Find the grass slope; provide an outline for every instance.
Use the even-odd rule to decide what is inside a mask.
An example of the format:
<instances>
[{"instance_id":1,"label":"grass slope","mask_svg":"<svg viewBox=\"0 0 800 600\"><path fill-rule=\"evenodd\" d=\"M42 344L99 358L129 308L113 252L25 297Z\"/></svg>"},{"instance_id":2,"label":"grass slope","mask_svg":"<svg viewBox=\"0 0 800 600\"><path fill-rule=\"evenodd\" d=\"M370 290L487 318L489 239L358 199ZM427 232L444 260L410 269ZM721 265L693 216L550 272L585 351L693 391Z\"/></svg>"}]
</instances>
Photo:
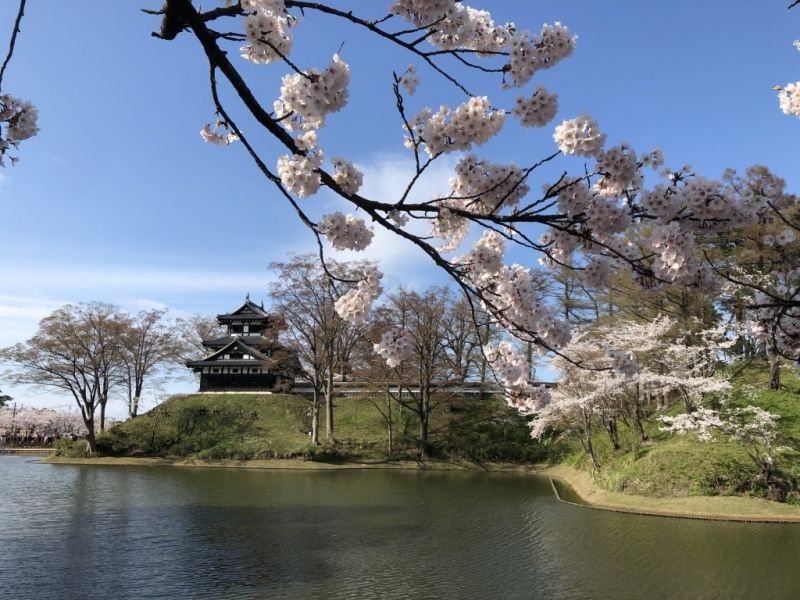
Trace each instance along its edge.
<instances>
[{"instance_id":1,"label":"grass slope","mask_svg":"<svg viewBox=\"0 0 800 600\"><path fill-rule=\"evenodd\" d=\"M620 427L621 449L614 451L604 431L597 432L593 438L602 469L595 480L605 490L652 497L670 497L732 495L763 495L753 462L737 443L719 438L709 444L689 435L668 435L660 431L657 421L646 426L650 440L640 444L627 427ZM735 372L733 399L735 405L753 404L780 415L780 437L777 443L787 449L775 465L788 480L800 480L800 384L795 371L787 367L782 370L782 390L765 390L769 368L762 362L754 362ZM560 447L561 454L555 462L590 471L590 465L579 444L570 441ZM790 500L798 502L797 494ZM673 413L682 412L677 406Z\"/></svg>"},{"instance_id":2,"label":"grass slope","mask_svg":"<svg viewBox=\"0 0 800 600\"><path fill-rule=\"evenodd\" d=\"M310 444L308 432L310 428L309 403L305 398L293 395L233 394L196 394L173 398L147 413L117 426L98 437L99 452L111 456L192 457L203 459L264 459L302 457L312 459L385 459L388 454L388 433L386 423L371 400L362 398L340 398L335 401L335 446L316 447ZM492 399L453 399L439 404L431 416L430 436L435 455L481 461L533 462L544 458L543 450L530 436L524 421L512 412L500 401ZM415 454L417 426L416 415L395 405L393 409L395 458L411 457Z\"/></svg>"}]
</instances>

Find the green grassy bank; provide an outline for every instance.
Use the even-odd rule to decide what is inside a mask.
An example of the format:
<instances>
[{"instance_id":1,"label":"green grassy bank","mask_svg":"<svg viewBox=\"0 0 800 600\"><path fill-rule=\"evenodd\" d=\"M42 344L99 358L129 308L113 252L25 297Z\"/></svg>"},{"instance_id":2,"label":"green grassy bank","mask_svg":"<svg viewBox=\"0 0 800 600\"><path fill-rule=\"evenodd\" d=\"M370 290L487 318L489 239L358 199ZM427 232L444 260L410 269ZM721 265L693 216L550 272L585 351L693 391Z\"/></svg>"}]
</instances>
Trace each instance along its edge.
<instances>
[{"instance_id":1,"label":"green grassy bank","mask_svg":"<svg viewBox=\"0 0 800 600\"><path fill-rule=\"evenodd\" d=\"M205 460L256 460L290 458L330 461L387 460L412 459L416 457L418 423L416 415L407 409L393 408L393 453L389 456L387 424L374 404L366 398L340 398L335 401L335 443L315 446L310 443L309 402L301 396L272 394L197 394L172 398L149 412L119 425L97 437L100 455L116 457L175 457ZM430 440L434 457L442 459L461 459L474 462L492 462L532 463L544 460L546 451L531 438L525 422L505 406L504 402L493 399L446 399L431 413ZM64 447L61 454L71 454L71 448ZM86 443L74 446L82 451Z\"/></svg>"}]
</instances>

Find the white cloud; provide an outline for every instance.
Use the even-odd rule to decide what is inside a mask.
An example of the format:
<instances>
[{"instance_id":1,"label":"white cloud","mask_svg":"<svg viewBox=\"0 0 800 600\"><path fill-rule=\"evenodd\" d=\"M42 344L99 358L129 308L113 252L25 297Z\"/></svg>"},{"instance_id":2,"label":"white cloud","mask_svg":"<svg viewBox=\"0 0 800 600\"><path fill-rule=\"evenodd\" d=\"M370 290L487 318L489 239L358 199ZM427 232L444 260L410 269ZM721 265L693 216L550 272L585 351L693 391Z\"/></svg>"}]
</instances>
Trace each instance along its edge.
<instances>
[{"instance_id":1,"label":"white cloud","mask_svg":"<svg viewBox=\"0 0 800 600\"><path fill-rule=\"evenodd\" d=\"M374 228L375 234L371 245L363 252L345 251L336 251L326 244L326 251L331 257L342 260L355 260L364 259L376 261L390 282L412 287L422 287L441 280L443 275L424 252L411 242L375 224ZM411 156L386 154L356 164L364 173L364 185L360 192L364 197L385 202L398 202L414 173L414 164ZM449 179L453 176L455 160L448 157L433 164L416 183L407 200L410 204L424 202L447 193ZM424 236L430 232L430 224L425 220L411 220L405 229L413 234ZM352 212L352 206L340 198L331 198L326 204L326 211L337 210Z\"/></svg>"}]
</instances>

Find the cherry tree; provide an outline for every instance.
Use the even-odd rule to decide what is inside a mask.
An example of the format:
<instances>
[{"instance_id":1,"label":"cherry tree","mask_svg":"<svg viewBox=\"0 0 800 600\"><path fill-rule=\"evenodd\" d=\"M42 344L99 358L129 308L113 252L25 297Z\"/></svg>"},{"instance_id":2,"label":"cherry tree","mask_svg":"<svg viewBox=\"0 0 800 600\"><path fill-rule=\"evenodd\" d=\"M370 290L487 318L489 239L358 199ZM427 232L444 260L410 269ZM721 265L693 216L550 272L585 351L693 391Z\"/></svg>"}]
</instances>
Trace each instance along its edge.
<instances>
[{"instance_id":1,"label":"cherry tree","mask_svg":"<svg viewBox=\"0 0 800 600\"><path fill-rule=\"evenodd\" d=\"M570 328L536 292L542 272L505 260L511 246L526 250L548 265L570 264L591 286L602 286L612 269L628 269L640 284L649 288L676 283L713 289L717 284L713 270L697 254L717 236L757 220L769 209L764 198L752 196L745 199L729 194L723 183L694 173L690 168L665 168L660 151L641 153L627 144L607 145L607 135L590 114L571 115L557 123L551 134L538 133L558 116L558 94L535 83L536 73L555 67L574 52L578 40L566 25L555 22L533 32L511 24L496 24L490 13L453 0L398 0L389 4L387 13L375 13L375 3L361 15L326 3L289 0L243 0L201 12L190 0L166 0L157 14L163 16L157 36L170 41L187 31L199 41L208 63L215 122L201 127L202 139L229 148L239 143L316 237L322 261L325 238L336 249L362 250L371 244L376 226L409 240L456 281L475 308L483 309L515 336L549 351L560 352L570 340ZM396 68L386 79L395 94L398 126L405 128L405 146L415 173L394 198L370 198L362 194L364 175L347 157L336 156L335 141L323 148L321 133L328 122L346 109L352 75L343 53L322 58L324 67L298 65L292 58L292 46L302 38L302 18L319 18L372 33L376 43L391 44L407 52L411 65ZM542 149L539 160L501 164L479 154L480 146L499 135L509 117L531 129L531 144ZM369 268L336 304L340 316L354 324L362 323L379 294L379 273ZM417 183L430 166L448 154L458 157L448 193L423 201L411 200ZM273 97L258 97L231 56L237 47L242 60L287 72ZM271 150L256 149L253 132L243 132L238 111L221 102L219 75L249 115L275 143ZM462 104L435 109L425 106L427 77L441 78L464 96ZM325 187L359 213L318 214L311 198ZM562 160L564 173L553 182L540 178L540 166ZM430 235L417 235L407 224L421 220L430 223ZM462 248L472 230L484 231L472 248Z\"/></svg>"},{"instance_id":2,"label":"cherry tree","mask_svg":"<svg viewBox=\"0 0 800 600\"><path fill-rule=\"evenodd\" d=\"M323 265L331 279L347 287L336 303L337 314L355 326L363 324L380 293L380 272L370 265L354 276L338 277L325 267L324 239L335 249L361 251L372 243L376 226L409 241L452 278L471 303L519 339L562 356L571 336L570 327L540 294L542 271L506 259L512 247L549 266L570 265L590 287L602 287L613 269L627 270L646 289L670 285L696 286L712 293L721 285L716 272L701 255L720 242L717 238L760 220L770 209L767 199L757 194L744 197L731 194L723 182L696 173L689 167L669 168L659 150L642 151L624 143L608 145L608 135L590 114L559 116L559 94L535 82L538 73L557 66L577 49L577 35L558 21L532 31L511 23L497 24L490 13L456 0L397 0L385 4L374 2L358 11L339 8L332 3L301 0L238 0L205 11L190 0L165 0L160 10L147 11L162 18L155 36L167 42L187 33L196 39L207 62L213 121L199 127L201 139L229 150L239 145L314 235ZM303 20L313 18L372 34L374 43L388 44L407 53L407 63L386 70L386 83L394 92L397 124L405 131L404 145L414 173L393 197L370 198L363 191L365 175L323 135L326 124L347 108L352 75L343 52L318 57L318 65L300 65L293 56L294 41L302 41ZM480 147L503 133L505 123L513 117L532 134L517 162L500 163L480 153ZM492 356L506 372L512 401L527 409L543 402L543 392L515 377L519 359L502 348ZM458 157L447 192L425 200L414 199L419 182L427 171L446 156ZM246 62L284 72L279 90L256 93L241 68ZM445 106L428 92L427 78L440 78L463 98L456 106ZM336 195L353 211L322 214L323 206L310 199L324 189ZM776 293L757 305L797 308L795 295ZM544 164L559 164L562 174L554 179L541 174ZM403 336L395 331L379 347L388 348ZM430 233L420 235L410 224L427 222ZM239 125L246 118L259 124L255 130ZM471 247L464 247L473 232L482 234ZM237 102L223 102L222 86ZM531 148L538 148L539 158L530 160Z\"/></svg>"},{"instance_id":3,"label":"cherry tree","mask_svg":"<svg viewBox=\"0 0 800 600\"><path fill-rule=\"evenodd\" d=\"M24 406L0 407L0 436L6 440L17 439L43 441L45 437L52 439L68 435L83 435L87 432L80 414L76 411L60 410Z\"/></svg>"},{"instance_id":4,"label":"cherry tree","mask_svg":"<svg viewBox=\"0 0 800 600\"><path fill-rule=\"evenodd\" d=\"M564 351L565 356L556 358L553 363L561 375L558 386L540 408L530 410L532 436L541 439L548 430L556 429L579 434L581 442L595 470L600 467L592 442L593 433L598 421L608 434L614 448L618 449L617 418L631 423L640 443L648 439L643 423L652 409L653 399L664 399L659 403L663 409L671 402L681 401L689 414L696 411L704 395L723 392L731 388L728 381L714 374L721 350L734 343L726 338L722 329L701 330L696 333L678 331L675 321L662 317L649 322L623 322L613 326L595 327L576 334ZM595 370L587 377L586 367Z\"/></svg>"},{"instance_id":5,"label":"cherry tree","mask_svg":"<svg viewBox=\"0 0 800 600\"><path fill-rule=\"evenodd\" d=\"M732 407L725 404L719 409L701 407L696 411L675 416L665 416L659 417L663 424L662 431L677 434L694 434L700 441L713 442L717 433L737 441L746 452L759 471L759 476L767 487L769 498L781 501L785 500L786 490L775 478L775 460L784 449L776 444L779 436L778 423L780 416L750 404L743 407Z\"/></svg>"}]
</instances>

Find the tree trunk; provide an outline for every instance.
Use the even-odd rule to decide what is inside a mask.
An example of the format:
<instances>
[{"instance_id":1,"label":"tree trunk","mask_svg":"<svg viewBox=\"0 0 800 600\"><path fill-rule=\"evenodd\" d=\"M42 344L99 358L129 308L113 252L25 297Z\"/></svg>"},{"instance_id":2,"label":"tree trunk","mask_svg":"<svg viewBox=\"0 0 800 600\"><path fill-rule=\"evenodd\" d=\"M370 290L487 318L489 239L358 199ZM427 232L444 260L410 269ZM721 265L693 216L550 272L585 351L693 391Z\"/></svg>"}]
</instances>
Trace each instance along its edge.
<instances>
[{"instance_id":1,"label":"tree trunk","mask_svg":"<svg viewBox=\"0 0 800 600\"><path fill-rule=\"evenodd\" d=\"M316 386L314 386L311 413L311 440L313 445L319 445L319 421L320 403L319 392Z\"/></svg>"},{"instance_id":2,"label":"tree trunk","mask_svg":"<svg viewBox=\"0 0 800 600\"><path fill-rule=\"evenodd\" d=\"M777 390L781 388L780 369L780 357L776 351L773 343L769 341L767 348L767 353L770 369L769 374L768 389Z\"/></svg>"},{"instance_id":3,"label":"tree trunk","mask_svg":"<svg viewBox=\"0 0 800 600\"><path fill-rule=\"evenodd\" d=\"M639 442L645 442L649 439L644 429L642 421L642 415L641 408L637 399L634 410L634 422L635 428Z\"/></svg>"},{"instance_id":4,"label":"tree trunk","mask_svg":"<svg viewBox=\"0 0 800 600\"><path fill-rule=\"evenodd\" d=\"M85 424L87 429L87 434L86 438L88 446L89 453L93 455L97 453L97 446L96 442L94 420L92 419L84 419Z\"/></svg>"},{"instance_id":5,"label":"tree trunk","mask_svg":"<svg viewBox=\"0 0 800 600\"><path fill-rule=\"evenodd\" d=\"M426 460L430 458L430 448L428 438L429 420L429 416L426 411L422 411L420 415L419 446L419 456L421 460Z\"/></svg>"},{"instance_id":6,"label":"tree trunk","mask_svg":"<svg viewBox=\"0 0 800 600\"><path fill-rule=\"evenodd\" d=\"M592 474L593 476L600 471L600 465L595 454L592 441L592 436L591 415L584 411L582 411L583 425L583 434L581 439L583 447L591 460L592 468Z\"/></svg>"},{"instance_id":7,"label":"tree trunk","mask_svg":"<svg viewBox=\"0 0 800 600\"><path fill-rule=\"evenodd\" d=\"M140 397L136 395L131 401L129 405L129 418L135 418L138 414L138 409L140 401Z\"/></svg>"},{"instance_id":8,"label":"tree trunk","mask_svg":"<svg viewBox=\"0 0 800 600\"><path fill-rule=\"evenodd\" d=\"M101 432L105 431L105 417L106 401L104 401L100 403L100 430Z\"/></svg>"},{"instance_id":9,"label":"tree trunk","mask_svg":"<svg viewBox=\"0 0 800 600\"><path fill-rule=\"evenodd\" d=\"M604 418L604 424L610 440L615 451L620 449L618 431L616 418L612 417Z\"/></svg>"},{"instance_id":10,"label":"tree trunk","mask_svg":"<svg viewBox=\"0 0 800 600\"><path fill-rule=\"evenodd\" d=\"M326 438L327 443L331 444L335 443L334 432L334 422L333 413L334 409L333 402L333 374L330 370L326 383L325 394Z\"/></svg>"},{"instance_id":11,"label":"tree trunk","mask_svg":"<svg viewBox=\"0 0 800 600\"><path fill-rule=\"evenodd\" d=\"M387 414L388 440L388 452L389 456L392 456L394 451L393 446L393 427L392 414L391 395L387 388L386 398Z\"/></svg>"}]
</instances>

